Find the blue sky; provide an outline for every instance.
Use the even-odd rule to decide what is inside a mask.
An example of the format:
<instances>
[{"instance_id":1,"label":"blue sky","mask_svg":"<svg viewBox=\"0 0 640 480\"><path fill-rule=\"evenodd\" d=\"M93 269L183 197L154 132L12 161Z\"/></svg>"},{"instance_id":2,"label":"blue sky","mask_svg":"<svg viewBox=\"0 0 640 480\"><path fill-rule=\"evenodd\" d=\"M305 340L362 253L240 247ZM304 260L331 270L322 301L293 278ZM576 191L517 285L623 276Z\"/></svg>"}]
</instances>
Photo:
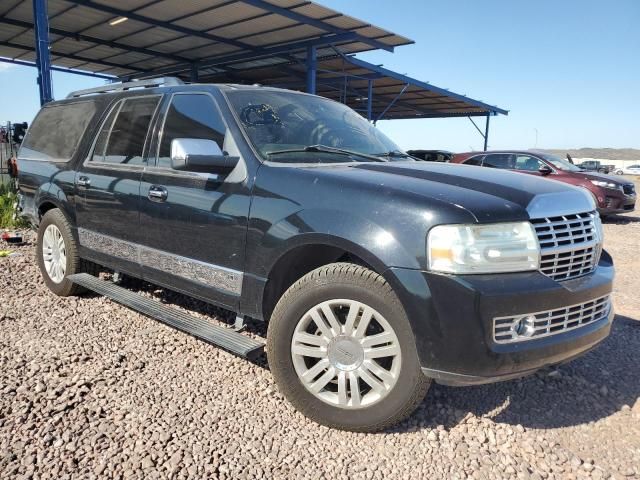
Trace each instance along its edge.
<instances>
[{"instance_id":1,"label":"blue sky","mask_svg":"<svg viewBox=\"0 0 640 480\"><path fill-rule=\"evenodd\" d=\"M640 147L640 28L640 0L540 0L530 1L494 0L479 1L475 0L317 0L325 5L413 39L416 44L397 48L395 53L375 52L360 54L361 58L431 83L510 110L509 116L492 117L489 148L531 148L536 146L544 148L611 147ZM380 121L377 125L403 148L440 148L458 151L482 148L482 139L467 118ZM37 111L38 101L34 68L0 65L0 121L30 121ZM62 99L70 90L103 84L102 80L54 72L54 95Z\"/></svg>"}]
</instances>

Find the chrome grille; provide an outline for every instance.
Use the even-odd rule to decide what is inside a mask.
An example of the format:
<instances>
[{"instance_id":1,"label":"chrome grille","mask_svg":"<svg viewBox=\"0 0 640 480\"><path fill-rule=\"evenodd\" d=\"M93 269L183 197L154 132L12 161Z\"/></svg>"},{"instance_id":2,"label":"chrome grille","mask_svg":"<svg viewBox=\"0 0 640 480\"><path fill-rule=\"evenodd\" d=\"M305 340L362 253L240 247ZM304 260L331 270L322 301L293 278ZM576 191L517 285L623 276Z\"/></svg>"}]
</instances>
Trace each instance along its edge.
<instances>
[{"instance_id":1,"label":"chrome grille","mask_svg":"<svg viewBox=\"0 0 640 480\"><path fill-rule=\"evenodd\" d=\"M494 342L499 343L509 343L525 341L566 332L607 318L611 308L611 301L608 295L587 302L551 310L514 316L494 318ZM522 334L520 324L527 319L531 327Z\"/></svg>"},{"instance_id":2,"label":"chrome grille","mask_svg":"<svg viewBox=\"0 0 640 480\"><path fill-rule=\"evenodd\" d=\"M566 280L590 273L596 266L600 256L601 248L596 225L596 212L586 212L576 214L536 219L531 220L538 238L541 250L541 260L540 271L551 278L557 280Z\"/></svg>"}]
</instances>

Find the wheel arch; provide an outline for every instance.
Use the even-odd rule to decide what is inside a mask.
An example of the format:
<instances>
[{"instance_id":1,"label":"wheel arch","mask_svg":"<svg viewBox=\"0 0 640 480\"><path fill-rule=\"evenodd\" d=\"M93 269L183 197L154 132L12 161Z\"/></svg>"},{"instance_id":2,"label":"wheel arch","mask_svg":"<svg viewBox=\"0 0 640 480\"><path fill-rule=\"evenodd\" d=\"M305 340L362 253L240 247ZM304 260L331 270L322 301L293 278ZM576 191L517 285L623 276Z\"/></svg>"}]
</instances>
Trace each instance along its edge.
<instances>
[{"instance_id":1,"label":"wheel arch","mask_svg":"<svg viewBox=\"0 0 640 480\"><path fill-rule=\"evenodd\" d=\"M262 294L261 311L263 319L267 322L276 304L284 292L299 279L308 273L322 266L337 262L348 262L363 266L384 276L386 267L383 261L362 247L344 239L323 235L308 234L303 236L289 246L275 261L268 272L268 278Z\"/></svg>"},{"instance_id":2,"label":"wheel arch","mask_svg":"<svg viewBox=\"0 0 640 480\"><path fill-rule=\"evenodd\" d=\"M70 222L72 227L75 228L75 217L67 196L59 186L52 184L44 184L39 188L35 198L36 212L39 222L48 211L54 208L60 209Z\"/></svg>"}]
</instances>

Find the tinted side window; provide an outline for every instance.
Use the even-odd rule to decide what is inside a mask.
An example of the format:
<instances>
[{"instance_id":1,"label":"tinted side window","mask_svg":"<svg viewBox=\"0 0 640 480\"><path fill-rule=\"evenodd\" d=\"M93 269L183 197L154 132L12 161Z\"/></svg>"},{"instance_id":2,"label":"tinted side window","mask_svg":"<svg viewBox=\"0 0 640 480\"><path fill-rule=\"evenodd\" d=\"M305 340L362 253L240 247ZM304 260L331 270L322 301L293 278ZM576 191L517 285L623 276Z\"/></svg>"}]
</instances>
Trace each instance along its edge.
<instances>
[{"instance_id":1,"label":"tinted side window","mask_svg":"<svg viewBox=\"0 0 640 480\"><path fill-rule=\"evenodd\" d=\"M114 121L122 105L122 101L120 101L112 108L107 118L103 123L100 130L93 150L92 161L103 162L105 149Z\"/></svg>"},{"instance_id":2,"label":"tinted side window","mask_svg":"<svg viewBox=\"0 0 640 480\"><path fill-rule=\"evenodd\" d=\"M124 99L115 105L104 123L96 141L92 161L130 165L140 165L144 163L143 151L150 123L160 98L159 96Z\"/></svg>"},{"instance_id":3,"label":"tinted side window","mask_svg":"<svg viewBox=\"0 0 640 480\"><path fill-rule=\"evenodd\" d=\"M470 165L474 165L478 166L482 165L482 162L483 156L482 155L478 156L472 157L463 162L465 164Z\"/></svg>"},{"instance_id":4,"label":"tinted side window","mask_svg":"<svg viewBox=\"0 0 640 480\"><path fill-rule=\"evenodd\" d=\"M48 106L43 107L36 117L23 142L20 151L20 157L27 159L67 162L72 158L82 138L86 128L96 113L95 103L90 100L76 103Z\"/></svg>"},{"instance_id":5,"label":"tinted side window","mask_svg":"<svg viewBox=\"0 0 640 480\"><path fill-rule=\"evenodd\" d=\"M518 155L516 159L515 169L519 170L530 171L539 171L540 167L544 165L540 160L534 157L527 155Z\"/></svg>"},{"instance_id":6,"label":"tinted side window","mask_svg":"<svg viewBox=\"0 0 640 480\"><path fill-rule=\"evenodd\" d=\"M165 121L158 154L157 167L171 168L170 152L172 139L185 138L206 139L215 141L222 150L223 146L226 127L216 105L210 96L203 94L177 94L172 99Z\"/></svg>"},{"instance_id":7,"label":"tinted side window","mask_svg":"<svg viewBox=\"0 0 640 480\"><path fill-rule=\"evenodd\" d=\"M484 159L483 166L504 169L513 169L515 165L515 155L509 154L487 154Z\"/></svg>"}]
</instances>

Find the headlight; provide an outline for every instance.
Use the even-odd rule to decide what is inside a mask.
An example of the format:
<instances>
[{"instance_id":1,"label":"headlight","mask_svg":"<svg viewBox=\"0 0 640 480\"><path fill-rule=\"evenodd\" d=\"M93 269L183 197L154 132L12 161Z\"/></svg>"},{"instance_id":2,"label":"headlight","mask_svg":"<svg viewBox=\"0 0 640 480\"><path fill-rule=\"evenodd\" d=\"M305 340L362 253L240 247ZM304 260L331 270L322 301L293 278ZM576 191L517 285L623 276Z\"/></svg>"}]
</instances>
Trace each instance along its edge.
<instances>
[{"instance_id":1,"label":"headlight","mask_svg":"<svg viewBox=\"0 0 640 480\"><path fill-rule=\"evenodd\" d=\"M612 182L605 181L599 180L591 180L591 183L595 185L600 187L614 189L619 189L618 185Z\"/></svg>"},{"instance_id":2,"label":"headlight","mask_svg":"<svg viewBox=\"0 0 640 480\"><path fill-rule=\"evenodd\" d=\"M484 225L440 225L431 229L428 236L427 248L429 270L447 273L472 274L528 271L539 269L540 253L536 234L532 225L528 222L515 222Z\"/></svg>"}]
</instances>

